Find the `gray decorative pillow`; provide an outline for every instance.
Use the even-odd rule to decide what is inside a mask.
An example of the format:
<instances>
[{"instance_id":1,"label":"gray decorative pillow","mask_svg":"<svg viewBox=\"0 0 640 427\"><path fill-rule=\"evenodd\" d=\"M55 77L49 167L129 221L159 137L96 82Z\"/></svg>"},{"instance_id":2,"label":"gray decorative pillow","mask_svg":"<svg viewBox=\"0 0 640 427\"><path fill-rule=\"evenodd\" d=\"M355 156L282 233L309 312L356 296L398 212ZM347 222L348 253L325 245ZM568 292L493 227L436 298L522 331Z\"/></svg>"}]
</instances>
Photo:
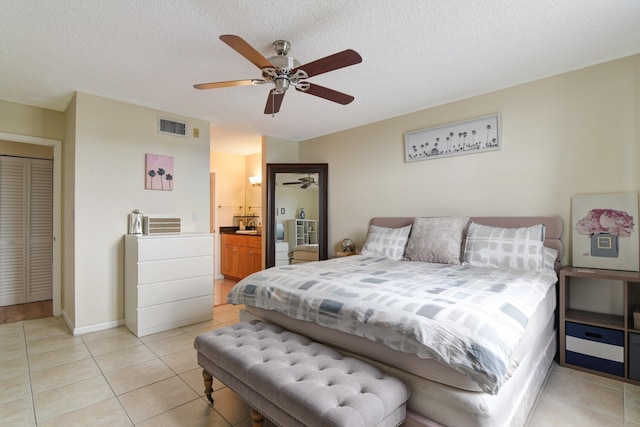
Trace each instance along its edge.
<instances>
[{"instance_id":1,"label":"gray decorative pillow","mask_svg":"<svg viewBox=\"0 0 640 427\"><path fill-rule=\"evenodd\" d=\"M396 260L401 260L404 255L407 242L412 226L410 225L398 228L391 228L371 225L365 242L360 252L361 255L372 256L382 256Z\"/></svg>"},{"instance_id":2,"label":"gray decorative pillow","mask_svg":"<svg viewBox=\"0 0 640 427\"><path fill-rule=\"evenodd\" d=\"M531 270L544 268L544 223L528 227L514 228L504 228L481 225L472 222L468 228L464 257L464 264L481 267L508 268Z\"/></svg>"},{"instance_id":3,"label":"gray decorative pillow","mask_svg":"<svg viewBox=\"0 0 640 427\"><path fill-rule=\"evenodd\" d=\"M412 231L407 246L405 253L405 259L411 261L420 261L433 263L452 264L460 264L460 256L464 230L468 222L469 217L428 217L426 218L415 218Z\"/></svg>"}]
</instances>

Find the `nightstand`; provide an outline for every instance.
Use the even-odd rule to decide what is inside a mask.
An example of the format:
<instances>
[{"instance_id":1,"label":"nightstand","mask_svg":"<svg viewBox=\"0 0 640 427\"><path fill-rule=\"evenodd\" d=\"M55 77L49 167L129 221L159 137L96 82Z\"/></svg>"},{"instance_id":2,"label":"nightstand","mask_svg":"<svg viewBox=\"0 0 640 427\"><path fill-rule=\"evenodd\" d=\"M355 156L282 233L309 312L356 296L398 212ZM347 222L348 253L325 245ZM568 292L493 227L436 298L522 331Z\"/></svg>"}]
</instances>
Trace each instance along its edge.
<instances>
[{"instance_id":1,"label":"nightstand","mask_svg":"<svg viewBox=\"0 0 640 427\"><path fill-rule=\"evenodd\" d=\"M356 255L360 252L356 250L357 251L347 252L343 252L339 251L335 253L335 257L344 257L354 255Z\"/></svg>"},{"instance_id":2,"label":"nightstand","mask_svg":"<svg viewBox=\"0 0 640 427\"><path fill-rule=\"evenodd\" d=\"M635 328L633 312L640 304L640 273L633 272L571 267L565 267L560 271L559 282L559 303L560 365L640 385L640 328Z\"/></svg>"}]
</instances>

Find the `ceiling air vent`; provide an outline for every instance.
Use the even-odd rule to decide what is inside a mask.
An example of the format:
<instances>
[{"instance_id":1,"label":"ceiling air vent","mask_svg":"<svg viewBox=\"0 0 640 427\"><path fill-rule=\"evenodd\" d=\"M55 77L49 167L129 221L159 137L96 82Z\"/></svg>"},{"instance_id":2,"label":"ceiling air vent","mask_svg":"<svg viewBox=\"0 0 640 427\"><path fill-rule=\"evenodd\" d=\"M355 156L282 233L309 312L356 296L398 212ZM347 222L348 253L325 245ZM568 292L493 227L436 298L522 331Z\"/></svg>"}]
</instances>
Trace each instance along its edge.
<instances>
[{"instance_id":1,"label":"ceiling air vent","mask_svg":"<svg viewBox=\"0 0 640 427\"><path fill-rule=\"evenodd\" d=\"M158 129L159 133L179 136L186 137L187 133L187 123L168 119L159 117Z\"/></svg>"}]
</instances>

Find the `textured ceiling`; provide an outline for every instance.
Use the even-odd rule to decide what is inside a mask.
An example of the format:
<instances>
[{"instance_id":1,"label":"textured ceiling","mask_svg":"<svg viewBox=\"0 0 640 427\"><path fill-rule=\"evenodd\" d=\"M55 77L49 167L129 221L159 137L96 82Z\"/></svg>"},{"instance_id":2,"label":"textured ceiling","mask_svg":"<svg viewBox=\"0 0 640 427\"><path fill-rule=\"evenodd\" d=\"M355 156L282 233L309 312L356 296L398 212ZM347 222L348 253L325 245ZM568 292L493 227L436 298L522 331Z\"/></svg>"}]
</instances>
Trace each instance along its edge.
<instances>
[{"instance_id":1,"label":"textured ceiling","mask_svg":"<svg viewBox=\"0 0 640 427\"><path fill-rule=\"evenodd\" d=\"M260 134L299 141L634 54L640 52L640 0L397 0L393 2L373 0L324 0L311 3L292 0L149 0L141 1L119 0L3 0L0 16L0 99L64 111L75 90L211 121L212 148L244 155L259 151ZM238 34L266 57L273 55L272 41L283 38L292 42L291 54L303 64L346 49L354 49L364 58L361 64L313 77L308 81L353 95L356 101L344 106L292 90L286 94L280 113L274 117L262 114L270 86L262 85L198 91L191 85L198 83L261 77L260 70L217 38L222 34Z\"/></svg>"}]
</instances>

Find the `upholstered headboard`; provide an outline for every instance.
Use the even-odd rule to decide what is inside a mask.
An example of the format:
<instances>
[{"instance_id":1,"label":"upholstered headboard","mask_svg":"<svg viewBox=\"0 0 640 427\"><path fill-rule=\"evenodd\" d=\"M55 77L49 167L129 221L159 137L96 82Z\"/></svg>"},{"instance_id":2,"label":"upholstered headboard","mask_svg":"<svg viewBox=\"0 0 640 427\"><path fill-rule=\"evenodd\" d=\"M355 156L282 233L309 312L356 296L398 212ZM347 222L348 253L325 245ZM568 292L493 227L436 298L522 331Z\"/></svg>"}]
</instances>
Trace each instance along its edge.
<instances>
[{"instance_id":1,"label":"upholstered headboard","mask_svg":"<svg viewBox=\"0 0 640 427\"><path fill-rule=\"evenodd\" d=\"M560 239L563 229L562 219L558 216L515 216L513 217L470 217L469 223L473 222L490 226L511 228L520 227L526 227L542 223L545 225L545 237L544 246L558 250L558 255L556 262L556 270L559 270L563 253L563 245ZM414 217L374 217L371 221L371 225L381 226L395 228L413 224ZM463 237L466 238L466 229Z\"/></svg>"}]
</instances>

